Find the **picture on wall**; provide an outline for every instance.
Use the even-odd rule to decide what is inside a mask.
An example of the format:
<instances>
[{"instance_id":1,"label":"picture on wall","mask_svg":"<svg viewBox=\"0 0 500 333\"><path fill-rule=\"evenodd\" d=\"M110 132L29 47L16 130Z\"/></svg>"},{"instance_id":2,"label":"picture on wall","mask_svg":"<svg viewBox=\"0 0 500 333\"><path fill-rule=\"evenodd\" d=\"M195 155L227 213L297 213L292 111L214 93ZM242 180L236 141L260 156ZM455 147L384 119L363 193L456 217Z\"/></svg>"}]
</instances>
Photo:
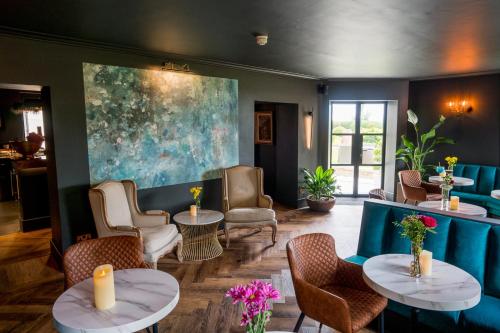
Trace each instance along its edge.
<instances>
[{"instance_id":1,"label":"picture on wall","mask_svg":"<svg viewBox=\"0 0 500 333\"><path fill-rule=\"evenodd\" d=\"M239 163L238 142L238 80L203 76L180 72L138 69L87 63L83 63L83 70L90 177L92 185L108 179L133 179L141 189L219 178L222 169Z\"/></svg>"},{"instance_id":2,"label":"picture on wall","mask_svg":"<svg viewBox=\"0 0 500 333\"><path fill-rule=\"evenodd\" d=\"M266 111L259 111L255 113L254 126L255 130L254 137L254 144L273 144L273 129L272 112Z\"/></svg>"}]
</instances>

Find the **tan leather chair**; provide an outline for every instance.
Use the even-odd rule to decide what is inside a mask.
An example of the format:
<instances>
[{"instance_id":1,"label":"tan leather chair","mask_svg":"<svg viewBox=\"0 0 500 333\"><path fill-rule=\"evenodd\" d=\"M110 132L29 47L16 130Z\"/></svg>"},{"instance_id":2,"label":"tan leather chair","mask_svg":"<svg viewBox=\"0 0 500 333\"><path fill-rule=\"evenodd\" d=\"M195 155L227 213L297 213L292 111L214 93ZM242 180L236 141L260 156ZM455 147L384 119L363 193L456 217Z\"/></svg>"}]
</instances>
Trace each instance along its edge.
<instances>
[{"instance_id":1,"label":"tan leather chair","mask_svg":"<svg viewBox=\"0 0 500 333\"><path fill-rule=\"evenodd\" d=\"M404 203L406 203L410 200L417 204L424 201L432 201L441 200L442 197L440 188L438 184L427 183L422 181L420 173L418 170L403 170L398 173L402 189L402 193L404 198Z\"/></svg>"},{"instance_id":2,"label":"tan leather chair","mask_svg":"<svg viewBox=\"0 0 500 333\"><path fill-rule=\"evenodd\" d=\"M383 311L387 305L387 299L379 295L366 284L362 277L362 266L357 265L343 260L338 257L335 250L335 242L331 235L319 233L301 235L287 242L287 255L298 305L302 312L293 332L298 332L305 315L317 321L343 333L351 333L356 332L365 327L380 314L379 330L383 332Z\"/></svg>"},{"instance_id":3,"label":"tan leather chair","mask_svg":"<svg viewBox=\"0 0 500 333\"><path fill-rule=\"evenodd\" d=\"M89 190L89 197L96 227L99 238L103 237L123 235L136 236L143 239L145 260L156 268L156 264L159 258L171 252L176 248L179 261L182 261L182 236L178 231L176 226L169 223L169 213L159 210L141 212L138 206L137 199L137 191L136 184L130 180L124 180L122 181L106 181L95 187Z\"/></svg>"},{"instance_id":4,"label":"tan leather chair","mask_svg":"<svg viewBox=\"0 0 500 333\"><path fill-rule=\"evenodd\" d=\"M229 247L230 239L229 233L231 229L242 228L255 228L260 229L263 227L268 226L272 228L272 240L274 245L276 240L277 222L275 217L275 213L272 209L273 202L270 196L264 195L263 190L263 170L260 168L239 165L223 170L222 185L223 183L223 209L225 217L225 227L226 247Z\"/></svg>"}]
</instances>

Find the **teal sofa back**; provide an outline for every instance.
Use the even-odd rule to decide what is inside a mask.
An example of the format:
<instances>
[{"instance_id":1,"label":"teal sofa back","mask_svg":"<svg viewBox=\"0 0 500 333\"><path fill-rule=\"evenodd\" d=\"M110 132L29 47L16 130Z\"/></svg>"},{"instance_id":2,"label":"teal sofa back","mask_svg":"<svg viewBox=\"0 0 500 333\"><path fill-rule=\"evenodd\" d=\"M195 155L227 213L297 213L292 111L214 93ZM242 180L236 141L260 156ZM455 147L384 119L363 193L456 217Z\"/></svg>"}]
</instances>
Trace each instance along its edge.
<instances>
[{"instance_id":1,"label":"teal sofa back","mask_svg":"<svg viewBox=\"0 0 500 333\"><path fill-rule=\"evenodd\" d=\"M500 307L500 220L469 217L459 214L444 212L438 212L413 206L378 200L367 200L364 204L357 254L347 260L360 264L370 257L387 253L410 253L410 244L408 240L400 237L400 229L393 224L394 221L401 221L403 217L414 213L432 216L438 220L437 234L428 234L424 242L424 248L433 252L433 257L459 267L468 272L478 280L482 287L485 299L490 305L493 299L494 305ZM460 327L466 331L474 331L469 319L467 329L463 317L459 312L448 312L424 311L423 318L438 331L443 330L448 331L450 325L456 325L457 331ZM388 307L406 313L401 305L394 303ZM493 332L500 332L500 326ZM481 315L485 316L484 311L480 311Z\"/></svg>"}]
</instances>

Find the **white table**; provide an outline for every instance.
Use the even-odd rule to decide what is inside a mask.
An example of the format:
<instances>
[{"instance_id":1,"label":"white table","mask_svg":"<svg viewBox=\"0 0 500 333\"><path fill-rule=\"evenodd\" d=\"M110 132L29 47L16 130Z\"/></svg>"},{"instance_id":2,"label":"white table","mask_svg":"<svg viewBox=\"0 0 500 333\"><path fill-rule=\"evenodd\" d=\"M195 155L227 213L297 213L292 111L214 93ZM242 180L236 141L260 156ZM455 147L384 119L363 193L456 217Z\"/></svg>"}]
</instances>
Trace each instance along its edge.
<instances>
[{"instance_id":1,"label":"white table","mask_svg":"<svg viewBox=\"0 0 500 333\"><path fill-rule=\"evenodd\" d=\"M433 259L433 273L430 277L423 276L418 279L409 276L409 267L413 256L404 254L386 254L370 258L363 265L363 280L376 292L392 300L412 307L411 319L412 325L412 332L416 332L417 318L419 309L442 311L457 311L471 308L479 303L481 295L481 287L479 283L472 275L453 265Z\"/></svg>"},{"instance_id":2,"label":"white table","mask_svg":"<svg viewBox=\"0 0 500 333\"><path fill-rule=\"evenodd\" d=\"M218 211L210 210L199 210L196 216L191 216L189 211L180 212L173 217L174 221L178 224L183 238L183 244L182 253L184 260L208 260L217 257L222 254L223 250L218 240L217 233L219 224L224 218L224 214Z\"/></svg>"},{"instance_id":3,"label":"white table","mask_svg":"<svg viewBox=\"0 0 500 333\"><path fill-rule=\"evenodd\" d=\"M469 178L454 176L452 178L454 182L453 186L470 186L474 185L474 180ZM430 176L429 178L429 182L434 183L441 184L444 182L443 181L442 177L438 176Z\"/></svg>"},{"instance_id":4,"label":"white table","mask_svg":"<svg viewBox=\"0 0 500 333\"><path fill-rule=\"evenodd\" d=\"M157 332L158 328L157 323L171 312L177 304L179 299L179 284L173 276L161 271L149 269L128 269L114 272L116 304L113 308L104 311L98 310L94 307L93 279L89 278L75 285L63 293L56 301L53 308L54 326L61 333L73 333L90 332L94 333L133 332L153 326L153 332Z\"/></svg>"},{"instance_id":5,"label":"white table","mask_svg":"<svg viewBox=\"0 0 500 333\"><path fill-rule=\"evenodd\" d=\"M493 190L491 193L491 197L495 198L500 200L500 189L496 190Z\"/></svg>"},{"instance_id":6,"label":"white table","mask_svg":"<svg viewBox=\"0 0 500 333\"><path fill-rule=\"evenodd\" d=\"M428 208L445 211L454 212L462 214L469 215L485 217L487 216L487 210L484 208L476 205L460 202L457 210L446 209L442 209L441 201L425 201L418 204L419 207Z\"/></svg>"}]
</instances>

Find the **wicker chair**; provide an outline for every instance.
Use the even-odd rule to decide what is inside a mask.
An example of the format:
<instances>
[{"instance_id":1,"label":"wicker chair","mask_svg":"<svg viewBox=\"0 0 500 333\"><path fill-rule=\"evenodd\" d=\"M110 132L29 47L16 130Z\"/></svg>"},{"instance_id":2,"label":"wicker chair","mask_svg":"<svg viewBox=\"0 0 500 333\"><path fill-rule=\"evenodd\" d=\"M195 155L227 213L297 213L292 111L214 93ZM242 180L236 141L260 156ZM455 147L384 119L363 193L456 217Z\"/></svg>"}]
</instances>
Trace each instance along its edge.
<instances>
[{"instance_id":1,"label":"wicker chair","mask_svg":"<svg viewBox=\"0 0 500 333\"><path fill-rule=\"evenodd\" d=\"M143 247L141 238L130 236L113 236L83 241L70 246L66 251L63 258L63 265L65 277L65 288L69 288L74 285L92 276L94 269L98 266L104 264L111 264L115 270L134 268L150 268L144 260Z\"/></svg>"},{"instance_id":2,"label":"wicker chair","mask_svg":"<svg viewBox=\"0 0 500 333\"><path fill-rule=\"evenodd\" d=\"M370 190L368 194L371 199L387 200L386 194L384 190L382 189L376 188L378 189L374 189Z\"/></svg>"},{"instance_id":3,"label":"wicker chair","mask_svg":"<svg viewBox=\"0 0 500 333\"><path fill-rule=\"evenodd\" d=\"M440 188L438 184L427 183L422 181L420 172L417 170L403 170L398 173L402 189L402 193L404 198L404 203L407 203L408 201L412 201L416 204L420 203L418 202L441 200L442 197Z\"/></svg>"},{"instance_id":4,"label":"wicker chair","mask_svg":"<svg viewBox=\"0 0 500 333\"><path fill-rule=\"evenodd\" d=\"M289 241L287 245L287 254L292 276L293 283L298 304L301 314L293 331L298 332L305 315L336 330L346 333L350 333L358 331L369 324L374 319L379 315L379 330L383 333L383 311L387 304L387 299L379 295L367 286L362 277L362 267L358 265L344 261L336 255L334 238L327 234L316 233L299 236Z\"/></svg>"}]
</instances>

